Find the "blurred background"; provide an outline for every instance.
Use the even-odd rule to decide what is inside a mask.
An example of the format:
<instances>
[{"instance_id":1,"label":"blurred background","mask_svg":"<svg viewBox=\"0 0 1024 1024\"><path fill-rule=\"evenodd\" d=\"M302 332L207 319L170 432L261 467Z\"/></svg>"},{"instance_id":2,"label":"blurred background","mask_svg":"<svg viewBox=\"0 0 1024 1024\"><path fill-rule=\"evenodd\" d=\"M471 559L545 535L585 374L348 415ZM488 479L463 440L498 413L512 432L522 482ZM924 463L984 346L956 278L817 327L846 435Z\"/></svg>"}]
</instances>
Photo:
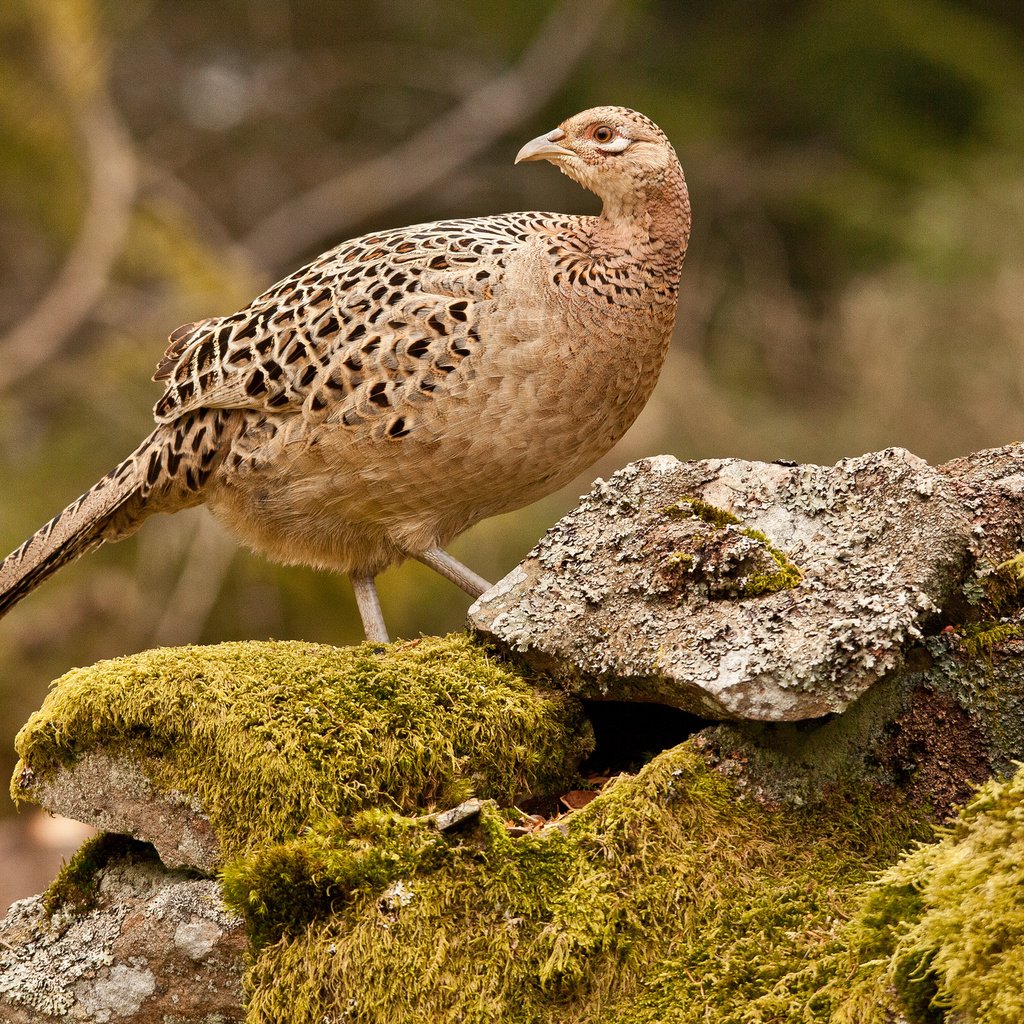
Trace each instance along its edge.
<instances>
[{"instance_id":1,"label":"blurred background","mask_svg":"<svg viewBox=\"0 0 1024 1024\"><path fill-rule=\"evenodd\" d=\"M270 283L345 237L403 223L521 209L596 212L597 202L547 165L511 166L518 146L580 109L605 102L637 107L659 123L675 144L689 180L695 219L672 351L651 405L616 450L571 486L533 507L474 527L452 550L489 579L502 577L593 480L638 457L665 452L687 459L724 456L820 462L899 444L934 462L1024 436L1024 6L1013 0L779 0L752 5L742 0L292 0L5 0L0 12L0 548L7 552L115 464L148 432L159 387L148 380L169 334L180 323L233 311ZM275 637L348 643L361 637L348 582L302 569L281 569L241 550L201 511L149 521L141 533L67 569L0 621L0 777L13 769L12 734L41 701L49 681L72 666L161 644ZM463 593L414 563L380 580L385 615L399 637L460 628L468 602ZM24 815L0 834L5 862L42 843Z\"/></svg>"}]
</instances>

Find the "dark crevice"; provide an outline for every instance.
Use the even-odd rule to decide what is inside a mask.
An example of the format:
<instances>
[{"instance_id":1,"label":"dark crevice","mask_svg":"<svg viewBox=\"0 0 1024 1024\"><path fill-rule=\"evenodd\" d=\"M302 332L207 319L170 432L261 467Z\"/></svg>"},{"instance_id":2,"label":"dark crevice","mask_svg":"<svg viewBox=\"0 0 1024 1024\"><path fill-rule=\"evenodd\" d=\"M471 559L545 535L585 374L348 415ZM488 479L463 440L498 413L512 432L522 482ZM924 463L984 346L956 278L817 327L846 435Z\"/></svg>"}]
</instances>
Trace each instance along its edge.
<instances>
[{"instance_id":1,"label":"dark crevice","mask_svg":"<svg viewBox=\"0 0 1024 1024\"><path fill-rule=\"evenodd\" d=\"M595 749L581 765L582 774L614 774L622 772L635 772L654 756L664 750L675 746L713 722L666 705L646 702L584 701L584 706L595 733Z\"/></svg>"}]
</instances>

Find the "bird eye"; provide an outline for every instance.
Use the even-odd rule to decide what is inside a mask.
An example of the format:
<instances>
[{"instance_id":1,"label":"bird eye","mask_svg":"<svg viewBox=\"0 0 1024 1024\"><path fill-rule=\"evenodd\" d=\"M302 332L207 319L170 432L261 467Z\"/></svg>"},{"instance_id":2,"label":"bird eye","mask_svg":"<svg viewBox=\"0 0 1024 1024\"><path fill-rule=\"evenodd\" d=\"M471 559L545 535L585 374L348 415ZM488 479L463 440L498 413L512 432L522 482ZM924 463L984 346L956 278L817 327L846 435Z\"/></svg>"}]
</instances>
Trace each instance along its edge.
<instances>
[{"instance_id":1,"label":"bird eye","mask_svg":"<svg viewBox=\"0 0 1024 1024\"><path fill-rule=\"evenodd\" d=\"M593 130L593 137L597 142L602 144L610 142L614 137L615 133L611 127L604 125L600 125Z\"/></svg>"}]
</instances>

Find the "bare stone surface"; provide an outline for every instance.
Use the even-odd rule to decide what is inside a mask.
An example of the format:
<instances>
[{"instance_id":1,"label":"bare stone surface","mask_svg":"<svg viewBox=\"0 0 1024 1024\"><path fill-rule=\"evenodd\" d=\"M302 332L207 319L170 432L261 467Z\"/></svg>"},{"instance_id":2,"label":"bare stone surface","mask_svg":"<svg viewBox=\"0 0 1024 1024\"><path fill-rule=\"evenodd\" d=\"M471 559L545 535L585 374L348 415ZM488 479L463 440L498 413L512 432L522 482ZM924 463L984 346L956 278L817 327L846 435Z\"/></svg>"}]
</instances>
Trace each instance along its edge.
<instances>
[{"instance_id":1,"label":"bare stone surface","mask_svg":"<svg viewBox=\"0 0 1024 1024\"><path fill-rule=\"evenodd\" d=\"M85 752L71 765L63 765L54 772L36 773L30 765L23 767L17 778L18 791L52 812L89 824L100 830L124 834L153 844L165 866L170 868L191 867L212 874L219 868L221 853L216 835L195 799L179 793L162 791L155 786L146 770L146 756L129 750L114 750L101 746Z\"/></svg>"},{"instance_id":2,"label":"bare stone surface","mask_svg":"<svg viewBox=\"0 0 1024 1024\"><path fill-rule=\"evenodd\" d=\"M1017 444L981 451L947 462L937 468L947 478L970 517L975 548L980 562L995 565L1009 558L1020 550L1024 527L1024 445Z\"/></svg>"},{"instance_id":3,"label":"bare stone surface","mask_svg":"<svg viewBox=\"0 0 1024 1024\"><path fill-rule=\"evenodd\" d=\"M156 861L125 856L99 869L96 904L82 913L64 905L48 920L40 896L16 902L0 926L0 1019L6 1024L45 1024L56 1021L86 1024L210 1024L244 1020L241 980L246 939L241 920L222 908L218 883L166 870Z\"/></svg>"},{"instance_id":4,"label":"bare stone surface","mask_svg":"<svg viewBox=\"0 0 1024 1024\"><path fill-rule=\"evenodd\" d=\"M758 463L732 459L684 463L666 455L640 461L595 484L578 508L554 525L524 562L472 606L469 620L477 630L559 678L571 691L588 698L660 701L707 717L790 722L840 712L876 681L901 664L905 650L960 584L973 550L972 522L950 478L903 449L889 449L824 467Z\"/></svg>"}]
</instances>

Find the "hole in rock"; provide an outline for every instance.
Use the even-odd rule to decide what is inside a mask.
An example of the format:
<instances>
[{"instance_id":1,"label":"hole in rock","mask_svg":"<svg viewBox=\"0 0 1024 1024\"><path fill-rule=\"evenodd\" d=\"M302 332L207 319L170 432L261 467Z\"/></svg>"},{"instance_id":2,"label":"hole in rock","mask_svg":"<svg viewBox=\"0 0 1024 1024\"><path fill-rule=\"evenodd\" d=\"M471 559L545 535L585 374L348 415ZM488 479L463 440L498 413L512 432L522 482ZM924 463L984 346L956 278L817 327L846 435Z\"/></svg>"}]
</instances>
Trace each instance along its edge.
<instances>
[{"instance_id":1,"label":"hole in rock","mask_svg":"<svg viewBox=\"0 0 1024 1024\"><path fill-rule=\"evenodd\" d=\"M595 749L580 765L579 774L600 789L603 777L616 775L624 772L635 773L657 754L679 744L698 731L715 723L670 706L647 702L598 701L582 700L585 712L592 725L595 738ZM569 805L559 795L528 796L516 802L520 810L550 819L564 813Z\"/></svg>"},{"instance_id":2,"label":"hole in rock","mask_svg":"<svg viewBox=\"0 0 1024 1024\"><path fill-rule=\"evenodd\" d=\"M583 774L616 774L622 772L635 772L654 756L664 750L675 746L712 722L673 707L649 702L584 701L585 710L595 732L595 749L580 767Z\"/></svg>"}]
</instances>

